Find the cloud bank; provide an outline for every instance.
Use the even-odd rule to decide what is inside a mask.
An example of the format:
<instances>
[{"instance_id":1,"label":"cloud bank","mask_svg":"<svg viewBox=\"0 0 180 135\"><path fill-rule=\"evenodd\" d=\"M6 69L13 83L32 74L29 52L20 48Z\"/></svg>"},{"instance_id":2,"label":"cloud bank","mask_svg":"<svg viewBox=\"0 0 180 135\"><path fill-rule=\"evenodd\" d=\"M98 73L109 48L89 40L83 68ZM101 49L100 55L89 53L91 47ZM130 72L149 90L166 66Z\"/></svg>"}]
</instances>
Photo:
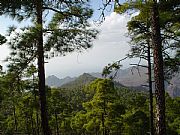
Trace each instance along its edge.
<instances>
[{"instance_id":1,"label":"cloud bank","mask_svg":"<svg viewBox=\"0 0 180 135\"><path fill-rule=\"evenodd\" d=\"M83 73L84 72L101 72L104 67L105 66L109 63L111 63L114 61L124 58L127 53L128 53L129 49L128 40L130 40L126 37L127 33L127 29L126 26L128 19L130 18L123 15L120 15L115 13L111 13L100 26L96 27L96 28L100 30L100 35L99 33L98 39L95 40L92 48L87 50L82 53L77 53L75 52L64 57L62 57L54 58L50 60L49 59L47 64L46 65L46 75L56 75L61 78L67 76L76 76ZM126 67L129 65L129 62L126 62L122 64Z\"/></svg>"},{"instance_id":2,"label":"cloud bank","mask_svg":"<svg viewBox=\"0 0 180 135\"><path fill-rule=\"evenodd\" d=\"M111 63L120 59L124 58L127 53L128 53L129 49L127 34L127 30L126 26L127 22L130 18L129 16L121 15L114 13L109 14L111 15L106 16L106 18L104 22L99 26L95 25L93 26L99 30L100 30L100 34L99 34L97 39L93 42L93 47L81 53L79 53L75 52L67 55L68 56L54 58L49 60L45 60L49 63L45 64L46 76L53 75L55 75L61 78L67 76L77 76L85 72L101 72L104 67L105 66L109 63ZM1 66L6 64L1 62L6 58L9 53L9 52L6 46L1 46L0 49L1 56L0 58L0 62ZM4 18L4 23L2 18L2 22L0 22L0 28L1 33L5 33L4 27L1 27L7 24L8 26L8 21ZM129 65L129 61L125 61L127 62L122 63L124 68L125 68Z\"/></svg>"}]
</instances>

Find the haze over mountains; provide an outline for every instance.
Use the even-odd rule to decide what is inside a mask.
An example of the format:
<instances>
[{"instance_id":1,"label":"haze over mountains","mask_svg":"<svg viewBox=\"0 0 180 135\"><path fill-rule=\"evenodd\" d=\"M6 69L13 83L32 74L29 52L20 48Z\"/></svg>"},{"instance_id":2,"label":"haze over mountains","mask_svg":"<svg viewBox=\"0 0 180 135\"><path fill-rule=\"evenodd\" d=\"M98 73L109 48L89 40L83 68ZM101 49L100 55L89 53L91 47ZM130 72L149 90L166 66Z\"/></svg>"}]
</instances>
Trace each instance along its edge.
<instances>
[{"instance_id":1,"label":"haze over mountains","mask_svg":"<svg viewBox=\"0 0 180 135\"><path fill-rule=\"evenodd\" d=\"M51 87L60 87L64 84L68 83L75 80L77 78L73 78L69 77L70 76L60 79L54 75L50 75L52 76L48 76L46 79L46 85L47 85Z\"/></svg>"},{"instance_id":2,"label":"haze over mountains","mask_svg":"<svg viewBox=\"0 0 180 135\"><path fill-rule=\"evenodd\" d=\"M148 87L144 87L144 85L147 85L147 70L144 68L138 68L140 69L132 68L126 68L128 69L120 70L119 70L115 79L113 80L115 81L119 84L117 85L128 87L132 89L143 90L148 90ZM103 78L101 74L102 73L84 73L78 77L67 77L60 79L57 77L53 75L46 78L46 85L47 85L51 87L62 87L71 88L75 86L79 86L88 84L89 83L97 78ZM175 97L180 96L180 74L178 74L170 80L170 84L166 83L165 88L169 94L173 97Z\"/></svg>"}]
</instances>

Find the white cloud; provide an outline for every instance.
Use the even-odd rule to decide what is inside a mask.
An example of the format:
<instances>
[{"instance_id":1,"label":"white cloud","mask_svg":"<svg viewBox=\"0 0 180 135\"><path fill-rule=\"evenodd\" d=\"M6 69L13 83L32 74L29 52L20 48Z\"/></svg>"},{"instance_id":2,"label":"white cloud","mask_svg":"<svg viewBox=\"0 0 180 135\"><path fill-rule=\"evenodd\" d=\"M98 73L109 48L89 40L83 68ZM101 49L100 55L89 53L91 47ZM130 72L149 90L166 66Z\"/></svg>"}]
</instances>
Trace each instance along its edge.
<instances>
[{"instance_id":1,"label":"white cloud","mask_svg":"<svg viewBox=\"0 0 180 135\"><path fill-rule=\"evenodd\" d=\"M8 50L7 46L0 46L0 65L5 66L6 64L4 61L7 57L9 53L9 48Z\"/></svg>"},{"instance_id":2,"label":"white cloud","mask_svg":"<svg viewBox=\"0 0 180 135\"><path fill-rule=\"evenodd\" d=\"M7 16L0 16L0 21L1 19L0 24L0 34L4 35L4 37L7 33L8 27L13 26L18 26L18 28L22 28L21 27L27 26L31 24L29 20L23 21L21 23L16 21L17 20L12 20L12 18L10 18ZM9 46L3 45L1 45L0 48L0 55L1 53L0 58L0 65L2 65L4 69L6 66L7 62L5 63L4 61L7 57L9 55L10 51L8 47ZM18 29L17 32L20 32L20 30ZM9 38L10 37L6 38L9 39Z\"/></svg>"},{"instance_id":3,"label":"white cloud","mask_svg":"<svg viewBox=\"0 0 180 135\"><path fill-rule=\"evenodd\" d=\"M120 15L115 13L112 13L108 16L107 16L105 21L98 27L97 28L101 31L99 35L97 40L94 41L94 44L92 48L87 50L80 54L79 54L75 52L64 57L52 58L54 59L49 60L45 67L46 67L46 75L56 75L61 78L67 76L76 76L83 73L84 72L101 72L104 66L105 66L109 63L111 63L114 61L124 58L126 54L127 54L129 50L128 39L125 35L127 34L126 24L129 19L129 17L124 15ZM8 54L7 49L7 47L0 47L0 51L1 55L0 60L4 59L7 54ZM128 62L124 62L124 67L128 67L126 66L130 64Z\"/></svg>"},{"instance_id":4,"label":"white cloud","mask_svg":"<svg viewBox=\"0 0 180 135\"><path fill-rule=\"evenodd\" d=\"M108 16L107 16L105 21L101 26L97 27L101 31L99 37L98 35L98 39L94 41L94 43L93 48L86 51L80 54L76 53L73 53L69 55L64 57L56 58L49 60L49 62L46 66L46 71L47 75L49 75L53 74L58 76L61 78L68 75L72 76L76 76L83 73L84 72L101 72L104 66L108 65L107 64L125 57L129 50L128 39L125 35L126 35L127 31L126 25L129 18L123 15L121 15L114 13L112 13ZM125 67L130 64L126 62L125 62Z\"/></svg>"}]
</instances>

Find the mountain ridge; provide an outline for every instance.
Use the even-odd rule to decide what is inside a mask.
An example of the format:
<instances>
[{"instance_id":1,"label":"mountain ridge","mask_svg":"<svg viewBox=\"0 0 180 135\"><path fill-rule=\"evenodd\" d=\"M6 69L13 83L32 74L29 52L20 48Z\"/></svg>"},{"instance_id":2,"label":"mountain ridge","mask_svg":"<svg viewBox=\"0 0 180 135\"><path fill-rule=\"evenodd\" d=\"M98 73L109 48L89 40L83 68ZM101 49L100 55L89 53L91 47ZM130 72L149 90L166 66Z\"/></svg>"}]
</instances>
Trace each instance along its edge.
<instances>
[{"instance_id":1,"label":"mountain ridge","mask_svg":"<svg viewBox=\"0 0 180 135\"><path fill-rule=\"evenodd\" d=\"M51 87L58 87L62 86L62 85L75 80L77 78L75 77L73 78L68 76L64 78L60 79L54 75L51 75L47 77L45 81L46 81L46 85L50 86Z\"/></svg>"},{"instance_id":2,"label":"mountain ridge","mask_svg":"<svg viewBox=\"0 0 180 135\"><path fill-rule=\"evenodd\" d=\"M138 68L140 69L132 68L127 68L129 69L122 70L122 69L117 72L117 76L114 79L114 81L122 86L127 87L131 89L141 90L145 90L145 88L148 92L148 87L144 87L142 86L147 85L147 78L148 78L147 74L147 70L144 68ZM60 79L57 77L53 75L46 78L46 85L50 86L51 87L73 87L76 85L80 87L89 83L97 78L103 78L101 73L95 72L91 73L85 73L81 75L78 77L67 77ZM167 92L168 92L170 96L175 97L180 96L180 74L175 75L170 81L170 84L166 83L165 88Z\"/></svg>"}]
</instances>

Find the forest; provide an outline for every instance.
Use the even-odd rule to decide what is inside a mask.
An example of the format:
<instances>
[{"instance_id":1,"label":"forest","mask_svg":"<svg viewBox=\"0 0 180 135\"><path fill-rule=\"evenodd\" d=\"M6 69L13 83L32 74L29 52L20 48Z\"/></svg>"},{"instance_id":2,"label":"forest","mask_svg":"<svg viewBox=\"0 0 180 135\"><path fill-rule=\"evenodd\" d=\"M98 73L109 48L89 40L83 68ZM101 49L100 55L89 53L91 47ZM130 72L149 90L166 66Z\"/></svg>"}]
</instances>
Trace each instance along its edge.
<instances>
[{"instance_id":1,"label":"forest","mask_svg":"<svg viewBox=\"0 0 180 135\"><path fill-rule=\"evenodd\" d=\"M124 87L115 86L111 80L107 79L96 79L87 86L82 86L67 88L50 88L46 87L47 99L48 112L49 124L52 134L61 135L99 135L103 134L118 135L142 135L149 134L150 130L149 120L150 121L148 92L131 90ZM11 83L12 76L8 76L3 83L1 79L1 85L4 89L0 92L3 97L1 97L1 124L0 126L2 134L37 134L41 134L40 119L39 100L37 87L32 87L37 85L37 80L33 80L19 81L21 82L14 81L14 87L7 89L9 83ZM174 135L179 135L179 121L180 113L178 108L180 108L180 98L171 98L167 93L165 98L166 102L167 134Z\"/></svg>"},{"instance_id":2,"label":"forest","mask_svg":"<svg viewBox=\"0 0 180 135\"><path fill-rule=\"evenodd\" d=\"M29 135L149 135L180 135L180 97L173 98L169 96L165 89L164 83L179 73L180 63L180 0L174 0L97 0L102 3L102 7L98 9L94 9L89 0L0 0L0 15L9 17L19 22L30 19L31 25L19 28L15 26L10 26L7 30L7 35L0 34L0 45L7 45L10 49L10 53L5 60L8 64L5 71L3 66L0 66L0 134L5 135L18 135L16 134ZM130 49L125 58L117 58L119 60L104 66L102 73L104 78L93 79L87 83L77 83L69 87L64 87L54 88L45 85L45 64L47 59L64 56L73 52L82 52L93 46L93 41L98 37L99 31L95 28L91 26L90 20L93 15L93 11L97 10L101 13L99 16L99 25L104 21L108 6L113 7L113 12L120 14L134 15L127 24L128 31ZM148 76L148 91L136 90L120 85L113 80L121 66L121 62L132 58L138 58L139 62L132 66L147 68ZM146 66L141 63L142 59L148 62ZM80 80L83 82L87 80Z\"/></svg>"}]
</instances>

